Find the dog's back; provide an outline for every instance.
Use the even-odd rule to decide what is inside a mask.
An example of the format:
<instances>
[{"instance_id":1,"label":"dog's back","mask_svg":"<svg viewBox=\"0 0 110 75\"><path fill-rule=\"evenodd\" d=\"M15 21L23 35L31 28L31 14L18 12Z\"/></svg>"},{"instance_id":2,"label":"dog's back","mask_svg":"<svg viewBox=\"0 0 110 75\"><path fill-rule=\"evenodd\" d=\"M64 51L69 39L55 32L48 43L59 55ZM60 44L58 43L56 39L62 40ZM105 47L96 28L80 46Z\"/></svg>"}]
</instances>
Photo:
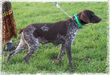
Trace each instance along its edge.
<instances>
[{"instance_id":1,"label":"dog's back","mask_svg":"<svg viewBox=\"0 0 110 75\"><path fill-rule=\"evenodd\" d=\"M32 30L29 28L33 27L34 29L33 34L34 37L37 38L44 39L48 41L49 42L55 41L57 39L58 35L66 36L67 31L68 27L68 23L65 23L69 21L59 21L61 22L53 23L42 23L32 24L25 28L20 30L20 34L22 32L27 32L27 30L30 31L32 31L33 29Z\"/></svg>"}]
</instances>

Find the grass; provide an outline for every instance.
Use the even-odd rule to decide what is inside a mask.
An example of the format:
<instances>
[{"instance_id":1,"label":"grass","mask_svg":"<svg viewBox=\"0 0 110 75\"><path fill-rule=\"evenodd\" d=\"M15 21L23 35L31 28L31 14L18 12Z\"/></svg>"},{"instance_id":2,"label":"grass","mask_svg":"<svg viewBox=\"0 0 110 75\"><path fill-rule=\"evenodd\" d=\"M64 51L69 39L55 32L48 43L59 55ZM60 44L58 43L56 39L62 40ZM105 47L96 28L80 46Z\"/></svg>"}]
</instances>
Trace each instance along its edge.
<instances>
[{"instance_id":1,"label":"grass","mask_svg":"<svg viewBox=\"0 0 110 75\"><path fill-rule=\"evenodd\" d=\"M108 28L107 30L108 24L108 19L107 15L108 5L106 2L100 3L101 2L94 3L96 2L90 3L85 2L87 3L82 2L84 3L61 3L62 8L64 8L67 12L69 14L72 16L72 15L77 13L81 11L81 10L88 9L94 11L98 16L102 18L102 20L100 23L96 24L89 24L80 29L78 33L75 41L73 45L72 46L72 52L73 62L76 67L74 72L77 73L107 73L108 71L107 66L108 68L107 57L107 34ZM24 51L15 56L8 64L6 61L7 54L8 53L4 52L4 59L2 65L2 71L10 73L37 73L41 72L46 73L51 72L49 73L61 72L59 73L65 72L69 73L71 71L68 69L67 56L65 55L64 59L61 63L57 64L55 64L53 63L53 59L59 52L60 46L54 46L54 45L50 43L50 44L41 45L37 52L35 52L30 60L30 62L29 64L25 64L22 60L23 56L27 54L25 53L28 51ZM67 16L66 16L58 9L50 3L12 3L14 14L17 26L16 25L17 31L18 33L20 29L21 29L32 23L53 22L55 22L67 19ZM19 43L19 34L17 38L13 38L15 46Z\"/></svg>"}]
</instances>

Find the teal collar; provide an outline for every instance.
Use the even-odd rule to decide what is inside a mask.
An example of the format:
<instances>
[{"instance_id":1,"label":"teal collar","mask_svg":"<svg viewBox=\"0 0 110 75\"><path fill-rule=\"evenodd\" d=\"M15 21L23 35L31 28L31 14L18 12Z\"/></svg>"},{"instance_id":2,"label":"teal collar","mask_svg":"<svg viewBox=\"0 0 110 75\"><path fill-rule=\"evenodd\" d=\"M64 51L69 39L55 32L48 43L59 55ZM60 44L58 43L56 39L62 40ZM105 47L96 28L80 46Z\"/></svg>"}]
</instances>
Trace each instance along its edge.
<instances>
[{"instance_id":1,"label":"teal collar","mask_svg":"<svg viewBox=\"0 0 110 75\"><path fill-rule=\"evenodd\" d=\"M82 25L79 20L77 15L74 15L76 21L78 25L78 28L81 28L82 26Z\"/></svg>"}]
</instances>

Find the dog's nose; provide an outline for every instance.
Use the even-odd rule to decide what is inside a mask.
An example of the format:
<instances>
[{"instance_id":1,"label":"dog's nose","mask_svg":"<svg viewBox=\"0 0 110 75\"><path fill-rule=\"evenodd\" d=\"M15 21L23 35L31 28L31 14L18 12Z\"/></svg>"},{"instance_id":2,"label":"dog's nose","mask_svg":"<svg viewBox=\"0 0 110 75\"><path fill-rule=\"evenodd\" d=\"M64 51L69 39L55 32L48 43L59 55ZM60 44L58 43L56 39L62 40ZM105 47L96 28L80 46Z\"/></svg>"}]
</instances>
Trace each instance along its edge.
<instances>
[{"instance_id":1,"label":"dog's nose","mask_svg":"<svg viewBox=\"0 0 110 75\"><path fill-rule=\"evenodd\" d=\"M93 23L99 23L101 20L101 18L97 17L96 21Z\"/></svg>"},{"instance_id":2,"label":"dog's nose","mask_svg":"<svg viewBox=\"0 0 110 75\"><path fill-rule=\"evenodd\" d=\"M100 21L103 19L99 18L99 22Z\"/></svg>"},{"instance_id":3,"label":"dog's nose","mask_svg":"<svg viewBox=\"0 0 110 75\"><path fill-rule=\"evenodd\" d=\"M98 21L99 22L103 19L99 18Z\"/></svg>"}]
</instances>

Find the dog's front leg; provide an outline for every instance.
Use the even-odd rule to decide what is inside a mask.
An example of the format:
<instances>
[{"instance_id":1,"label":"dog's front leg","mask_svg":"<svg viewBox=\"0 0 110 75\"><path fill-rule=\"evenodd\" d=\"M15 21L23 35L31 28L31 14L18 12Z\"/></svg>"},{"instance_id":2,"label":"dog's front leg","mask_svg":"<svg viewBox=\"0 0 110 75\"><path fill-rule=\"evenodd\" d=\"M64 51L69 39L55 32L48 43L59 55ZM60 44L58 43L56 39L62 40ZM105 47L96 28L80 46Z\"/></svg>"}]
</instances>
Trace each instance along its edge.
<instances>
[{"instance_id":1,"label":"dog's front leg","mask_svg":"<svg viewBox=\"0 0 110 75\"><path fill-rule=\"evenodd\" d=\"M72 61L72 56L71 45L71 41L67 41L66 45L66 49L68 60L69 65L72 69L73 68Z\"/></svg>"},{"instance_id":2,"label":"dog's front leg","mask_svg":"<svg viewBox=\"0 0 110 75\"><path fill-rule=\"evenodd\" d=\"M59 61L63 60L63 57L65 53L65 44L62 44L62 46L59 54L57 58Z\"/></svg>"},{"instance_id":3,"label":"dog's front leg","mask_svg":"<svg viewBox=\"0 0 110 75\"><path fill-rule=\"evenodd\" d=\"M57 57L57 59L53 62L57 63L61 62L63 59L65 52L65 44L62 44L60 52Z\"/></svg>"}]
</instances>

